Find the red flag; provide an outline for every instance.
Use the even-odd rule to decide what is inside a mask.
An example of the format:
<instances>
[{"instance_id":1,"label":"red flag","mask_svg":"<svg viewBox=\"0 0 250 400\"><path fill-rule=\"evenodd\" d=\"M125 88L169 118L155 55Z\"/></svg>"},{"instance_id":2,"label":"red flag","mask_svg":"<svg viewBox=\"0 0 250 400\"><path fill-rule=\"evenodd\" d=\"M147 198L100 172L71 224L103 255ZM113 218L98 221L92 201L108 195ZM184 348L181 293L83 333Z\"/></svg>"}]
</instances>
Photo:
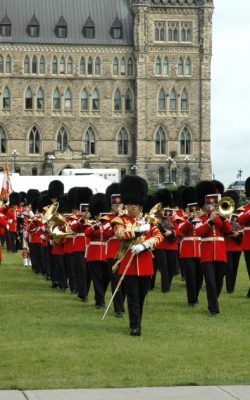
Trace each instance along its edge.
<instances>
[{"instance_id":1,"label":"red flag","mask_svg":"<svg viewBox=\"0 0 250 400\"><path fill-rule=\"evenodd\" d=\"M13 191L10 178L8 162L6 160L5 164L3 180L1 191L0 195L2 199L6 202L9 200L9 194Z\"/></svg>"}]
</instances>

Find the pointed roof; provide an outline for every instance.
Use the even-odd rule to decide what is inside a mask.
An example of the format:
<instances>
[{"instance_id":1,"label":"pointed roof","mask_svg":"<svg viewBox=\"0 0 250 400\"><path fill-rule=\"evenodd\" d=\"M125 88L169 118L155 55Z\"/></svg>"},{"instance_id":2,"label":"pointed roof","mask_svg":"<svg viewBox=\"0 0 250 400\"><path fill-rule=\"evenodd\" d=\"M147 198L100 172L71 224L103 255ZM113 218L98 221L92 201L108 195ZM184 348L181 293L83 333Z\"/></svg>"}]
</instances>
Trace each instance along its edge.
<instances>
[{"instance_id":1,"label":"pointed roof","mask_svg":"<svg viewBox=\"0 0 250 400\"><path fill-rule=\"evenodd\" d=\"M35 15L35 13L34 13L29 23L27 24L30 26L39 26L40 24Z\"/></svg>"},{"instance_id":2,"label":"pointed roof","mask_svg":"<svg viewBox=\"0 0 250 400\"><path fill-rule=\"evenodd\" d=\"M7 14L6 12L6 14L3 18L0 23L2 25L11 25L12 23Z\"/></svg>"},{"instance_id":3,"label":"pointed roof","mask_svg":"<svg viewBox=\"0 0 250 400\"><path fill-rule=\"evenodd\" d=\"M112 28L122 28L122 23L118 17L119 16L116 16L111 27Z\"/></svg>"},{"instance_id":4,"label":"pointed roof","mask_svg":"<svg viewBox=\"0 0 250 400\"><path fill-rule=\"evenodd\" d=\"M95 27L95 25L90 15L89 15L84 25L84 27Z\"/></svg>"},{"instance_id":5,"label":"pointed roof","mask_svg":"<svg viewBox=\"0 0 250 400\"><path fill-rule=\"evenodd\" d=\"M57 26L63 27L63 26L67 27L67 23L64 17L61 15L56 25Z\"/></svg>"}]
</instances>

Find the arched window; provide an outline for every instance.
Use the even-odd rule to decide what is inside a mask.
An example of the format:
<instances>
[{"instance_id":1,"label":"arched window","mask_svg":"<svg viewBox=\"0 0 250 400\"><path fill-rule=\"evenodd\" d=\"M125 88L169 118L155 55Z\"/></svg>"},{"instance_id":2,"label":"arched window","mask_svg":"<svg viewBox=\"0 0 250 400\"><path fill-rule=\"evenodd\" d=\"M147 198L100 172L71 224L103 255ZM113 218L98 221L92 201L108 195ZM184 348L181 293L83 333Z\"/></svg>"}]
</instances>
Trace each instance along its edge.
<instances>
[{"instance_id":1,"label":"arched window","mask_svg":"<svg viewBox=\"0 0 250 400\"><path fill-rule=\"evenodd\" d=\"M188 99L188 95L186 89L183 89L181 96L181 111L188 111L189 105Z\"/></svg>"},{"instance_id":2,"label":"arched window","mask_svg":"<svg viewBox=\"0 0 250 400\"><path fill-rule=\"evenodd\" d=\"M37 167L32 167L32 175L34 176L38 175L38 171Z\"/></svg>"},{"instance_id":3,"label":"arched window","mask_svg":"<svg viewBox=\"0 0 250 400\"><path fill-rule=\"evenodd\" d=\"M164 131L162 127L160 127L156 133L155 138L155 154L166 154L166 136Z\"/></svg>"},{"instance_id":4,"label":"arched window","mask_svg":"<svg viewBox=\"0 0 250 400\"><path fill-rule=\"evenodd\" d=\"M156 73L156 75L161 75L161 58L158 56L156 59L155 67Z\"/></svg>"},{"instance_id":5,"label":"arched window","mask_svg":"<svg viewBox=\"0 0 250 400\"><path fill-rule=\"evenodd\" d=\"M92 57L89 57L88 60L88 64L87 68L88 67L87 71L88 75L92 75L93 73L93 62Z\"/></svg>"},{"instance_id":6,"label":"arched window","mask_svg":"<svg viewBox=\"0 0 250 400\"><path fill-rule=\"evenodd\" d=\"M179 29L178 22L169 22L168 25L168 41L177 41L179 40L178 29Z\"/></svg>"},{"instance_id":7,"label":"arched window","mask_svg":"<svg viewBox=\"0 0 250 400\"><path fill-rule=\"evenodd\" d=\"M192 40L192 27L190 23L184 23L181 30L181 40L184 42L191 42Z\"/></svg>"},{"instance_id":8,"label":"arched window","mask_svg":"<svg viewBox=\"0 0 250 400\"><path fill-rule=\"evenodd\" d=\"M121 155L127 155L128 153L128 135L125 129L123 128L122 128L119 133L118 136L118 154Z\"/></svg>"},{"instance_id":9,"label":"arched window","mask_svg":"<svg viewBox=\"0 0 250 400\"><path fill-rule=\"evenodd\" d=\"M176 92L173 88L170 94L170 110L172 111L176 111L177 109L177 99Z\"/></svg>"},{"instance_id":10,"label":"arched window","mask_svg":"<svg viewBox=\"0 0 250 400\"><path fill-rule=\"evenodd\" d=\"M40 140L40 136L37 128L35 127L33 127L29 135L29 154L39 154L40 152L40 147L41 145Z\"/></svg>"},{"instance_id":11,"label":"arched window","mask_svg":"<svg viewBox=\"0 0 250 400\"><path fill-rule=\"evenodd\" d=\"M184 72L183 64L183 60L180 56L178 63L178 75L181 76L182 76Z\"/></svg>"},{"instance_id":12,"label":"arched window","mask_svg":"<svg viewBox=\"0 0 250 400\"><path fill-rule=\"evenodd\" d=\"M25 95L25 109L32 109L33 107L33 103L32 92L30 88L28 88Z\"/></svg>"},{"instance_id":13,"label":"arched window","mask_svg":"<svg viewBox=\"0 0 250 400\"><path fill-rule=\"evenodd\" d=\"M59 73L61 74L65 74L65 60L63 56L60 58L60 62Z\"/></svg>"},{"instance_id":14,"label":"arched window","mask_svg":"<svg viewBox=\"0 0 250 400\"><path fill-rule=\"evenodd\" d=\"M188 128L185 127L182 131L180 139L180 153L183 154L191 154L191 136L189 131Z\"/></svg>"},{"instance_id":15,"label":"arched window","mask_svg":"<svg viewBox=\"0 0 250 400\"><path fill-rule=\"evenodd\" d=\"M44 94L42 89L40 87L37 93L37 109L40 110L44 110L45 106L44 108L45 105L44 102Z\"/></svg>"},{"instance_id":16,"label":"arched window","mask_svg":"<svg viewBox=\"0 0 250 400\"><path fill-rule=\"evenodd\" d=\"M100 75L101 73L101 62L99 57L97 57L95 61L95 75Z\"/></svg>"},{"instance_id":17,"label":"arched window","mask_svg":"<svg viewBox=\"0 0 250 400\"><path fill-rule=\"evenodd\" d=\"M127 65L128 75L133 75L133 62L131 58L129 58L128 61Z\"/></svg>"},{"instance_id":18,"label":"arched window","mask_svg":"<svg viewBox=\"0 0 250 400\"><path fill-rule=\"evenodd\" d=\"M38 64L37 57L35 54L32 58L32 73L35 73L36 74L38 70Z\"/></svg>"},{"instance_id":19,"label":"arched window","mask_svg":"<svg viewBox=\"0 0 250 400\"><path fill-rule=\"evenodd\" d=\"M155 25L155 41L165 41L165 22L156 22Z\"/></svg>"},{"instance_id":20,"label":"arched window","mask_svg":"<svg viewBox=\"0 0 250 400\"><path fill-rule=\"evenodd\" d=\"M28 74L29 72L30 74L30 61L28 56L26 54L24 61L24 73Z\"/></svg>"},{"instance_id":21,"label":"arched window","mask_svg":"<svg viewBox=\"0 0 250 400\"><path fill-rule=\"evenodd\" d=\"M125 110L128 111L132 111L132 95L130 89L128 89L125 96Z\"/></svg>"},{"instance_id":22,"label":"arched window","mask_svg":"<svg viewBox=\"0 0 250 400\"><path fill-rule=\"evenodd\" d=\"M0 73L3 73L4 71L4 59L2 55L0 53Z\"/></svg>"},{"instance_id":23,"label":"arched window","mask_svg":"<svg viewBox=\"0 0 250 400\"><path fill-rule=\"evenodd\" d=\"M73 61L71 57L69 57L67 61L67 74L72 75L73 73Z\"/></svg>"},{"instance_id":24,"label":"arched window","mask_svg":"<svg viewBox=\"0 0 250 400\"><path fill-rule=\"evenodd\" d=\"M117 58L115 56L115 59L113 61L113 75L118 75L119 73L119 62Z\"/></svg>"},{"instance_id":25,"label":"arched window","mask_svg":"<svg viewBox=\"0 0 250 400\"><path fill-rule=\"evenodd\" d=\"M39 64L39 73L41 74L45 74L45 69L46 63L45 58L43 55L40 57Z\"/></svg>"},{"instance_id":26,"label":"arched window","mask_svg":"<svg viewBox=\"0 0 250 400\"><path fill-rule=\"evenodd\" d=\"M120 71L121 75L125 75L126 73L126 65L124 57L123 59L122 57L120 67Z\"/></svg>"},{"instance_id":27,"label":"arched window","mask_svg":"<svg viewBox=\"0 0 250 400\"><path fill-rule=\"evenodd\" d=\"M52 74L57 74L58 72L58 61L56 56L54 56L52 62Z\"/></svg>"},{"instance_id":28,"label":"arched window","mask_svg":"<svg viewBox=\"0 0 250 400\"><path fill-rule=\"evenodd\" d=\"M186 59L185 66L185 74L186 76L190 76L191 74L191 59L189 57Z\"/></svg>"},{"instance_id":29,"label":"arched window","mask_svg":"<svg viewBox=\"0 0 250 400\"><path fill-rule=\"evenodd\" d=\"M7 87L4 89L3 96L3 109L10 109L11 107L11 98L9 89Z\"/></svg>"},{"instance_id":30,"label":"arched window","mask_svg":"<svg viewBox=\"0 0 250 400\"><path fill-rule=\"evenodd\" d=\"M158 103L158 107L159 111L164 111L166 108L165 93L163 89L161 89L159 93Z\"/></svg>"},{"instance_id":31,"label":"arched window","mask_svg":"<svg viewBox=\"0 0 250 400\"><path fill-rule=\"evenodd\" d=\"M98 91L95 89L92 96L92 109L95 110L99 110L100 108L100 100Z\"/></svg>"},{"instance_id":32,"label":"arched window","mask_svg":"<svg viewBox=\"0 0 250 400\"><path fill-rule=\"evenodd\" d=\"M11 57L8 55L7 54L6 61L5 66L6 64L5 72L7 73L11 73L12 71L12 64Z\"/></svg>"},{"instance_id":33,"label":"arched window","mask_svg":"<svg viewBox=\"0 0 250 400\"><path fill-rule=\"evenodd\" d=\"M85 58L83 57L81 57L80 64L80 73L81 75L85 75L86 73L86 65Z\"/></svg>"},{"instance_id":34,"label":"arched window","mask_svg":"<svg viewBox=\"0 0 250 400\"><path fill-rule=\"evenodd\" d=\"M57 138L57 150L62 151L64 151L66 149L68 142L68 136L66 131L64 127L61 127L58 133Z\"/></svg>"},{"instance_id":35,"label":"arched window","mask_svg":"<svg viewBox=\"0 0 250 400\"><path fill-rule=\"evenodd\" d=\"M61 108L61 98L59 90L56 88L53 95L53 109L56 110L60 110Z\"/></svg>"},{"instance_id":36,"label":"arched window","mask_svg":"<svg viewBox=\"0 0 250 400\"><path fill-rule=\"evenodd\" d=\"M90 127L89 127L85 135L85 153L88 154L95 154L95 135L93 129Z\"/></svg>"},{"instance_id":37,"label":"arched window","mask_svg":"<svg viewBox=\"0 0 250 400\"><path fill-rule=\"evenodd\" d=\"M119 89L116 89L114 97L114 110L117 111L121 111L121 94Z\"/></svg>"},{"instance_id":38,"label":"arched window","mask_svg":"<svg viewBox=\"0 0 250 400\"><path fill-rule=\"evenodd\" d=\"M169 66L168 59L166 56L163 61L163 75L168 75L169 73Z\"/></svg>"},{"instance_id":39,"label":"arched window","mask_svg":"<svg viewBox=\"0 0 250 400\"><path fill-rule=\"evenodd\" d=\"M3 128L0 125L0 153L6 153L6 146L7 142L6 138L6 134Z\"/></svg>"},{"instance_id":40,"label":"arched window","mask_svg":"<svg viewBox=\"0 0 250 400\"><path fill-rule=\"evenodd\" d=\"M64 100L64 107L66 111L71 111L72 109L72 97L70 89L68 88L65 93Z\"/></svg>"},{"instance_id":41,"label":"arched window","mask_svg":"<svg viewBox=\"0 0 250 400\"><path fill-rule=\"evenodd\" d=\"M159 183L163 183L165 180L165 171L163 167L160 167L158 173L158 181Z\"/></svg>"},{"instance_id":42,"label":"arched window","mask_svg":"<svg viewBox=\"0 0 250 400\"><path fill-rule=\"evenodd\" d=\"M86 89L85 88L82 92L81 97L81 110L86 111L89 109L89 98L88 93Z\"/></svg>"}]
</instances>

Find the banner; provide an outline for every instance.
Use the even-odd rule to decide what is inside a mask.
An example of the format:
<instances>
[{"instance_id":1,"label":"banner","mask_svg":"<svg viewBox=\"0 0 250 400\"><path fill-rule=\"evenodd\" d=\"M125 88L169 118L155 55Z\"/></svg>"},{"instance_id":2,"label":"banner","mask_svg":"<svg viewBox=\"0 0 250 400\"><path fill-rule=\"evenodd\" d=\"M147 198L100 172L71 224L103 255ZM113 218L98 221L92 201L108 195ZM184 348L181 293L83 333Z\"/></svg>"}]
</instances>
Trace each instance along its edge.
<instances>
[{"instance_id":1,"label":"banner","mask_svg":"<svg viewBox=\"0 0 250 400\"><path fill-rule=\"evenodd\" d=\"M10 178L9 170L9 166L7 161L6 160L5 165L2 186L0 196L6 203L9 199L9 194L13 191Z\"/></svg>"}]
</instances>

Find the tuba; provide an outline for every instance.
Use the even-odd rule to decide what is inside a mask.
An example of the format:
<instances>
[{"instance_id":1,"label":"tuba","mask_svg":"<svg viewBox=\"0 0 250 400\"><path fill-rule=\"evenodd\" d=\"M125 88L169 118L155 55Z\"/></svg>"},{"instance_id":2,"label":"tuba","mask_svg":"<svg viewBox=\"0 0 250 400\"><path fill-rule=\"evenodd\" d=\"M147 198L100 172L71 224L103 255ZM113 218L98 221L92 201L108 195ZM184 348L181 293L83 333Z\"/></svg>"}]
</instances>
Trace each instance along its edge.
<instances>
[{"instance_id":1,"label":"tuba","mask_svg":"<svg viewBox=\"0 0 250 400\"><path fill-rule=\"evenodd\" d=\"M65 218L60 214L58 212L59 203L57 201L50 206L48 208L42 218L42 222L45 223L54 222L54 224L59 225L63 225L65 222Z\"/></svg>"},{"instance_id":2,"label":"tuba","mask_svg":"<svg viewBox=\"0 0 250 400\"><path fill-rule=\"evenodd\" d=\"M217 208L218 206L218 211L221 216L224 217L229 217L233 212L235 208L235 204L234 200L230 197L222 197L219 202Z\"/></svg>"}]
</instances>

